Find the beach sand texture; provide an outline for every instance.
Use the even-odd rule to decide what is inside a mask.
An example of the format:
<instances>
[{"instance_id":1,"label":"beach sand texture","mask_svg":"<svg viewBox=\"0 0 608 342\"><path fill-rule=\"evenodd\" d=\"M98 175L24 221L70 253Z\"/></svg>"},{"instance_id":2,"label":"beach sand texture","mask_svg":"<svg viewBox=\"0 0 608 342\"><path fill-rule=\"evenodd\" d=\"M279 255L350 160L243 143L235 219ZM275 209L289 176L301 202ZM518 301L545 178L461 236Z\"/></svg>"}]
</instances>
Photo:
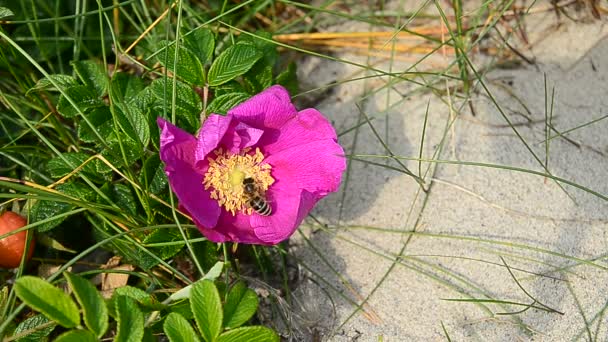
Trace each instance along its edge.
<instances>
[{"instance_id":1,"label":"beach sand texture","mask_svg":"<svg viewBox=\"0 0 608 342\"><path fill-rule=\"evenodd\" d=\"M608 229L608 201L599 197L608 195L608 120L589 123L608 114L608 43L605 19L574 22L549 11L539 12L528 15L525 24L530 44L527 48L517 39L510 39L534 64L523 63L512 68L494 68L482 78L484 85L476 83L470 97L464 97L459 81L433 76L414 78L427 87L387 77L372 77L335 86L316 106L333 121L351 161L340 192L323 201L291 243L307 280L294 292L302 304L294 307L294 323L311 339L319 337L333 341L447 341L446 332L453 341L534 341L607 340L608 268L605 260ZM357 66L306 56L299 66L299 78L315 86L376 74ZM422 71L455 59L436 55L412 69L407 53L393 62L337 50L332 56L387 71ZM443 160L449 163L422 163L420 167L428 192L423 192L413 177L403 173L403 165L418 175L419 161L386 157L391 155L418 158L424 128L423 160ZM324 31L369 31L369 25L347 21L326 27ZM549 141L548 156L545 141L548 121L559 133L590 123ZM481 74L492 57L469 54ZM552 175L592 190L598 195L544 176L545 166ZM507 301L537 306L516 314L500 315L524 310L527 306L485 302L481 300ZM450 299L477 299L481 302L457 302ZM467 100L472 103L476 115L472 114Z\"/></svg>"}]
</instances>

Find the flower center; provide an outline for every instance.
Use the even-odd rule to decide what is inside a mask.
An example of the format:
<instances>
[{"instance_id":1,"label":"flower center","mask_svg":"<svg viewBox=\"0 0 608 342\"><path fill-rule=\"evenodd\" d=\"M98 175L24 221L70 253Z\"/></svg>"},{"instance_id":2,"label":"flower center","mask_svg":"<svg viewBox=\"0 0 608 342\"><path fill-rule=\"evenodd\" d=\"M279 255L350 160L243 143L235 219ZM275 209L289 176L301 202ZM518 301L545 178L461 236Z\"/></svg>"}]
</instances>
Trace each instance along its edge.
<instances>
[{"instance_id":1,"label":"flower center","mask_svg":"<svg viewBox=\"0 0 608 342\"><path fill-rule=\"evenodd\" d=\"M245 149L239 154L233 154L220 148L214 151L216 158L208 158L209 163L209 167L204 176L203 183L205 190L211 189L211 198L215 199L223 207L234 216L236 212L243 210L246 214L251 214L253 209L248 206L248 201L243 191L243 180L251 177L254 181L258 190L263 194L275 181L270 174L271 169L270 165L263 163L264 156L257 147L254 153L249 153L251 149Z\"/></svg>"}]
</instances>

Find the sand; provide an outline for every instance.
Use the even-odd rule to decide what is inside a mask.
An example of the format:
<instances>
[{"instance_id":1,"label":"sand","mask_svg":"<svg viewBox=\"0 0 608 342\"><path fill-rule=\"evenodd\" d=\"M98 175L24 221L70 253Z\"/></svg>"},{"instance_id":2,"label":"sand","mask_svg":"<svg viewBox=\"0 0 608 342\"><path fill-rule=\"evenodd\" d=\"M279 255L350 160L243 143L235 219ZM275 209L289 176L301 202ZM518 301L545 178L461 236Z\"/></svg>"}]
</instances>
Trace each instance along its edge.
<instances>
[{"instance_id":1,"label":"sand","mask_svg":"<svg viewBox=\"0 0 608 342\"><path fill-rule=\"evenodd\" d=\"M608 266L602 258L606 255L608 202L581 189L535 174L501 168L447 163L422 163L422 172L431 167L425 178L426 187L432 183L429 193L424 193L412 177L388 168L351 160L340 192L327 197L312 214L328 228L319 228L311 217L291 242L303 276L310 278L295 292L303 306L293 306L294 321L301 339L321 338L332 341L446 341L446 331L453 341L512 341L517 340L558 341L595 338L608 341L607 316L599 313L608 305ZM603 21L588 20L576 23L552 13L536 13L526 21L531 47L521 49L535 64L524 63L512 69L494 69L483 78L503 114L479 84L475 95L471 95L475 116L458 92L440 96L427 91L401 97L415 87L403 82L386 91L386 77L351 82L337 86L315 106L333 121L348 155L390 155L365 121L358 129L350 129L367 116L394 155L418 158L428 104L428 118L422 158L503 165L543 173L545 160L545 78L549 100L555 88L551 125L562 132L608 114L608 31ZM608 120L601 120L567 134L550 140L547 169L554 175L608 196ZM364 75L359 67L308 56L299 65L299 77L314 86ZM559 313L533 309L517 314L499 315L522 310L524 306L449 301L445 299L491 299L524 303L534 302L514 281L513 275L529 295ZM345 22L322 28L326 31L368 31L369 26ZM334 56L359 63L366 63L365 57L337 51ZM383 158L365 158L380 164L401 168L397 162ZM407 69L412 62L403 61L391 66L395 72ZM418 161L403 161L404 165L418 174ZM457 83L443 80L435 86L441 91ZM391 65L380 63L375 66L387 71ZM481 58L472 61L480 66L488 61ZM353 303L360 304L368 298L361 311ZM452 117L455 123L445 130ZM602 320L598 330L597 315Z\"/></svg>"}]
</instances>

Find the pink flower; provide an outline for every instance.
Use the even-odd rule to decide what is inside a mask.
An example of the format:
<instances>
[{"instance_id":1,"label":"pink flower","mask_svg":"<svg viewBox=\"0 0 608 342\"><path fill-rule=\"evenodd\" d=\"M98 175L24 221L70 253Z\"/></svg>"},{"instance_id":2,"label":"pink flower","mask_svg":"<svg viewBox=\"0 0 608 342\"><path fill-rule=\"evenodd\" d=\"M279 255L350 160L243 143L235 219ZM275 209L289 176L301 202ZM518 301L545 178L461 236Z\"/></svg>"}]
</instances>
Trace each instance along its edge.
<instances>
[{"instance_id":1,"label":"pink flower","mask_svg":"<svg viewBox=\"0 0 608 342\"><path fill-rule=\"evenodd\" d=\"M203 124L197 138L161 118L157 122L162 131L160 141L160 156L165 165L165 170L172 188L179 200L180 209L189 214L202 233L211 241L273 245L289 238L319 200L338 189L346 163L342 147L338 144L335 130L321 113L311 108L298 112L291 102L288 92L281 86L272 86L229 111L226 116L212 114ZM262 201L256 204L268 205L271 213L265 217L264 209L252 207L251 198ZM243 186L244 181L253 183L257 194L248 195Z\"/></svg>"}]
</instances>

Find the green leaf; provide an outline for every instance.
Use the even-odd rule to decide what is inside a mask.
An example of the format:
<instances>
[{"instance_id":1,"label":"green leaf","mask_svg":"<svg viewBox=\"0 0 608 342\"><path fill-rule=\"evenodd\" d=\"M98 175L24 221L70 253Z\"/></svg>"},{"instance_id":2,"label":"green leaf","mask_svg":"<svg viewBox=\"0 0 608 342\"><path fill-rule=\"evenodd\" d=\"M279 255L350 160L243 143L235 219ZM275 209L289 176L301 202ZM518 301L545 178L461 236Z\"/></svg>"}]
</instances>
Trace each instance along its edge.
<instances>
[{"instance_id":1,"label":"green leaf","mask_svg":"<svg viewBox=\"0 0 608 342\"><path fill-rule=\"evenodd\" d=\"M80 316L77 306L71 298L61 290L42 279L31 276L22 276L15 281L14 289L17 296L26 304L66 328L72 328L76 326L80 323Z\"/></svg>"},{"instance_id":2,"label":"green leaf","mask_svg":"<svg viewBox=\"0 0 608 342\"><path fill-rule=\"evenodd\" d=\"M261 326L249 326L247 327L243 327L228 331L219 336L219 338L215 341L220 342L276 342L280 341L279 336L272 330L268 328Z\"/></svg>"},{"instance_id":3,"label":"green leaf","mask_svg":"<svg viewBox=\"0 0 608 342\"><path fill-rule=\"evenodd\" d=\"M223 313L219 293L214 283L209 280L202 280L197 282L192 286L190 303L191 301L191 308L200 332L205 341L210 342L215 341L217 337L220 333L222 328Z\"/></svg>"},{"instance_id":4,"label":"green leaf","mask_svg":"<svg viewBox=\"0 0 608 342\"><path fill-rule=\"evenodd\" d=\"M196 55L202 65L203 65L210 60L213 54L215 46L215 40L214 35L212 31L206 28L201 27L184 37L184 42L186 47Z\"/></svg>"},{"instance_id":5,"label":"green leaf","mask_svg":"<svg viewBox=\"0 0 608 342\"><path fill-rule=\"evenodd\" d=\"M111 197L120 208L133 215L135 215L137 211L137 203L132 191L131 187L121 183L113 184L112 190Z\"/></svg>"},{"instance_id":6,"label":"green leaf","mask_svg":"<svg viewBox=\"0 0 608 342\"><path fill-rule=\"evenodd\" d=\"M262 57L262 53L257 50L252 44L236 44L223 51L213 63L209 71L208 78L208 82L210 86L217 86L227 82L245 73Z\"/></svg>"},{"instance_id":7,"label":"green leaf","mask_svg":"<svg viewBox=\"0 0 608 342\"><path fill-rule=\"evenodd\" d=\"M297 94L299 91L299 87L297 75L297 67L295 63L291 62L288 66L286 70L280 73L276 78L276 83L284 86L288 90L290 94Z\"/></svg>"},{"instance_id":8,"label":"green leaf","mask_svg":"<svg viewBox=\"0 0 608 342\"><path fill-rule=\"evenodd\" d=\"M73 77L69 75L57 74L52 74L47 77L41 79L37 82L35 86L29 89L26 96L29 92L47 90L45 91L60 91L53 83L57 84L61 89L66 89L70 87L78 85L77 81Z\"/></svg>"},{"instance_id":9,"label":"green leaf","mask_svg":"<svg viewBox=\"0 0 608 342\"><path fill-rule=\"evenodd\" d=\"M94 89L87 86L77 85L65 89L65 93L75 104L83 114L90 109L104 106L104 103L99 98ZM64 118L72 118L78 115L78 110L62 95L59 100L57 106L57 110Z\"/></svg>"},{"instance_id":10,"label":"green leaf","mask_svg":"<svg viewBox=\"0 0 608 342\"><path fill-rule=\"evenodd\" d=\"M97 342L98 340L95 335L91 332L87 330L72 330L64 333L57 337L53 342Z\"/></svg>"},{"instance_id":11,"label":"green leaf","mask_svg":"<svg viewBox=\"0 0 608 342\"><path fill-rule=\"evenodd\" d=\"M137 106L126 103L117 106L115 111L118 119L118 123L126 134L132 137L138 137L142 146L147 146L150 138L150 129L147 118L141 110Z\"/></svg>"},{"instance_id":12,"label":"green leaf","mask_svg":"<svg viewBox=\"0 0 608 342\"><path fill-rule=\"evenodd\" d=\"M176 84L176 100L175 107L177 119L197 130L200 125L200 119L199 115L202 109L202 102L200 97L190 86L178 81ZM166 117L170 115L170 110L172 98L173 81L169 77L166 81L166 87L164 77L153 81L149 87L152 94L156 100L153 104L158 116L164 113ZM165 109L168 111L165 114ZM167 107L165 108L165 103Z\"/></svg>"},{"instance_id":13,"label":"green leaf","mask_svg":"<svg viewBox=\"0 0 608 342\"><path fill-rule=\"evenodd\" d=\"M50 200L40 200L35 203L31 209L30 218L31 222L36 222L51 218L60 214L65 213L76 207L73 203ZM76 182L67 182L56 187L57 190L70 196L87 201L92 201L95 197L93 190L83 184ZM51 230L63 222L68 217L61 217L37 226L38 231L43 232Z\"/></svg>"},{"instance_id":14,"label":"green leaf","mask_svg":"<svg viewBox=\"0 0 608 342\"><path fill-rule=\"evenodd\" d=\"M0 7L0 19L10 16L12 16L15 14L9 9L4 7Z\"/></svg>"},{"instance_id":15,"label":"green leaf","mask_svg":"<svg viewBox=\"0 0 608 342\"><path fill-rule=\"evenodd\" d=\"M74 207L71 203L43 200L35 203L31 209L30 214L30 218L31 222L36 222L51 218L60 214L65 213L73 209ZM67 217L63 217L55 219L37 226L38 232L45 232L50 230L56 227L64 221Z\"/></svg>"},{"instance_id":16,"label":"green leaf","mask_svg":"<svg viewBox=\"0 0 608 342\"><path fill-rule=\"evenodd\" d=\"M224 263L219 260L198 282L205 280L213 281L218 278L221 273L223 269ZM191 298L192 289L196 283L195 284L191 284L181 289L174 293L169 297L170 301L175 301L187 298Z\"/></svg>"},{"instance_id":17,"label":"green leaf","mask_svg":"<svg viewBox=\"0 0 608 342\"><path fill-rule=\"evenodd\" d=\"M190 307L190 303L189 300L182 300L170 306L169 307L169 311L177 313L189 320L193 319L194 317Z\"/></svg>"},{"instance_id":18,"label":"green leaf","mask_svg":"<svg viewBox=\"0 0 608 342\"><path fill-rule=\"evenodd\" d=\"M118 296L116 300L116 309L117 333L114 339L115 342L134 342L142 340L144 333L144 316L134 300L126 296Z\"/></svg>"},{"instance_id":19,"label":"green leaf","mask_svg":"<svg viewBox=\"0 0 608 342\"><path fill-rule=\"evenodd\" d=\"M76 73L84 84L86 86L95 90L98 96L103 96L107 92L109 81L107 74L103 66L92 61L88 61L74 61L71 63Z\"/></svg>"},{"instance_id":20,"label":"green leaf","mask_svg":"<svg viewBox=\"0 0 608 342\"><path fill-rule=\"evenodd\" d=\"M69 152L53 158L47 164L47 170L52 178L60 178L65 176L72 172L77 168L84 164L92 156L85 153L75 152ZM85 176L97 181L103 181L108 177L100 177L100 174L105 175L113 171L109 167L98 159L92 159L86 164L80 170Z\"/></svg>"},{"instance_id":21,"label":"green leaf","mask_svg":"<svg viewBox=\"0 0 608 342\"><path fill-rule=\"evenodd\" d=\"M223 94L213 99L207 108L207 113L226 114L228 111L251 97L252 96L246 93L236 92L238 93L231 93Z\"/></svg>"},{"instance_id":22,"label":"green leaf","mask_svg":"<svg viewBox=\"0 0 608 342\"><path fill-rule=\"evenodd\" d=\"M131 166L145 153L140 142L133 139L129 136L121 132L118 136L120 138L113 134L108 137L106 141L108 143L108 147L102 151L102 155L111 163L115 165L127 165ZM122 152L124 150L124 158ZM120 149L122 144L122 150Z\"/></svg>"},{"instance_id":23,"label":"green leaf","mask_svg":"<svg viewBox=\"0 0 608 342\"><path fill-rule=\"evenodd\" d=\"M36 328L51 321L47 317L41 314L38 314L27 319L19 323L12 335L17 335L23 333L27 331L32 330L32 332L18 339L17 338L17 342L37 342L45 339L53 331L56 326L54 323L47 326L43 328L38 329Z\"/></svg>"},{"instance_id":24,"label":"green leaf","mask_svg":"<svg viewBox=\"0 0 608 342\"><path fill-rule=\"evenodd\" d=\"M129 102L135 97L143 90L145 86L143 80L140 78L124 72L115 72L111 81L112 96L116 98L118 103Z\"/></svg>"},{"instance_id":25,"label":"green leaf","mask_svg":"<svg viewBox=\"0 0 608 342\"><path fill-rule=\"evenodd\" d=\"M162 310L165 306L157 301L152 295L138 288L130 286L124 286L119 288L115 289L114 294L117 296L126 296L134 300L144 307L153 310ZM115 296L111 297L115 299Z\"/></svg>"},{"instance_id":26,"label":"green leaf","mask_svg":"<svg viewBox=\"0 0 608 342\"><path fill-rule=\"evenodd\" d=\"M146 160L140 174L140 182L151 192L155 194L159 194L167 188L168 180L164 171L164 165L161 161L158 153L155 153Z\"/></svg>"},{"instance_id":27,"label":"green leaf","mask_svg":"<svg viewBox=\"0 0 608 342\"><path fill-rule=\"evenodd\" d=\"M261 91L271 86L273 81L272 66L268 65L267 64L260 72L255 75L255 79L259 85L260 87L259 91Z\"/></svg>"},{"instance_id":28,"label":"green leaf","mask_svg":"<svg viewBox=\"0 0 608 342\"><path fill-rule=\"evenodd\" d=\"M250 319L255 313L258 307L258 299L256 293L250 289L243 283L239 282L231 288L228 293L224 309L224 327L227 329L233 329L239 327Z\"/></svg>"},{"instance_id":29,"label":"green leaf","mask_svg":"<svg viewBox=\"0 0 608 342\"><path fill-rule=\"evenodd\" d=\"M173 312L167 316L163 325L163 329L165 333L171 342L195 342L199 341L199 340L194 330L188 321L184 317L177 313Z\"/></svg>"},{"instance_id":30,"label":"green leaf","mask_svg":"<svg viewBox=\"0 0 608 342\"><path fill-rule=\"evenodd\" d=\"M113 122L111 113L109 107L104 106L102 107L96 108L85 115L89 122L97 132L100 137L106 139L113 131ZM98 137L88 123L81 119L78 124L78 138L84 142L91 143L100 142Z\"/></svg>"},{"instance_id":31,"label":"green leaf","mask_svg":"<svg viewBox=\"0 0 608 342\"><path fill-rule=\"evenodd\" d=\"M168 242L183 241L183 238L178 229L157 229L145 237L143 241L144 244L155 243ZM172 245L160 247L151 248L152 251L161 259L165 260L175 255L183 248L184 244L177 245Z\"/></svg>"},{"instance_id":32,"label":"green leaf","mask_svg":"<svg viewBox=\"0 0 608 342\"><path fill-rule=\"evenodd\" d=\"M277 46L272 40L272 35L270 32L256 31L255 36L249 35L241 35L238 40L236 44L251 44L255 46L257 50L262 53L262 60L258 61L258 64L262 64L262 67L269 66L274 66L278 58Z\"/></svg>"},{"instance_id":33,"label":"green leaf","mask_svg":"<svg viewBox=\"0 0 608 342\"><path fill-rule=\"evenodd\" d=\"M163 41L159 44L162 51L157 56L159 62L169 70L175 73L179 79L181 79L190 84L197 85L203 85L204 81L202 64L193 52L181 45L178 50L178 62L175 64L175 54L176 52L175 43L169 45L168 41ZM177 65L177 70L173 69Z\"/></svg>"},{"instance_id":34,"label":"green leaf","mask_svg":"<svg viewBox=\"0 0 608 342\"><path fill-rule=\"evenodd\" d=\"M102 338L108 327L108 311L104 299L93 285L86 279L65 271L64 275L71 287L78 302L83 310L83 318L86 325L96 336Z\"/></svg>"}]
</instances>

